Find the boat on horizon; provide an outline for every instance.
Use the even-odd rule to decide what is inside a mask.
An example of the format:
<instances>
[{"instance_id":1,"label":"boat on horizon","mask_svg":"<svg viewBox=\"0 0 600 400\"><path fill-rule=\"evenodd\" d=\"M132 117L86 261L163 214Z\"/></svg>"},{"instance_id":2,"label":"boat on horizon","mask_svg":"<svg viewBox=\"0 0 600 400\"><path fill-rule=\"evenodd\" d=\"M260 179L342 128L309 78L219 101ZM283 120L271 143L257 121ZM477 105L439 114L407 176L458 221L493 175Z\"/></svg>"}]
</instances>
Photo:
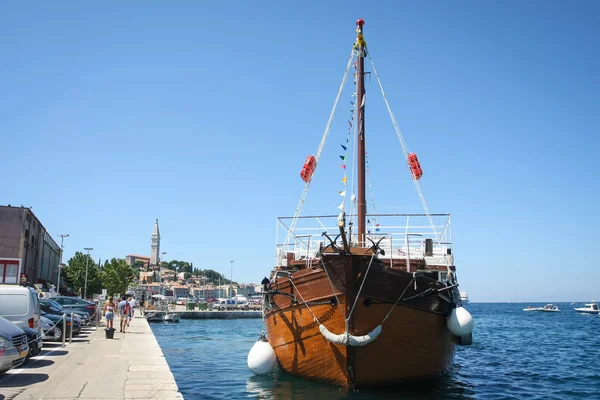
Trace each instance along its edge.
<instances>
[{"instance_id":1,"label":"boat on horizon","mask_svg":"<svg viewBox=\"0 0 600 400\"><path fill-rule=\"evenodd\" d=\"M470 303L468 295L466 291L460 291L460 297L463 305L468 305Z\"/></svg>"},{"instance_id":2,"label":"boat on horizon","mask_svg":"<svg viewBox=\"0 0 600 400\"><path fill-rule=\"evenodd\" d=\"M600 310L597 303L596 303L594 299L591 303L588 303L583 306L585 307L578 308L574 308L574 309L577 313L586 314L590 314L595 315L600 314Z\"/></svg>"},{"instance_id":3,"label":"boat on horizon","mask_svg":"<svg viewBox=\"0 0 600 400\"><path fill-rule=\"evenodd\" d=\"M416 154L409 152L384 93L385 101L411 177L424 208L424 214L380 214L367 212L367 162L365 116L365 58L372 63L363 34L364 20L356 21L357 36L328 122L316 154L308 156L301 171L304 189L293 217L278 217L275 265L269 278L263 280L263 313L268 340L283 371L292 375L351 388L386 385L438 377L454 363L455 345L471 345L473 319L462 306L454 260L450 214L433 214L429 212L419 185L423 172ZM342 92L350 70L354 71L355 88L351 100L348 134L342 145L341 185L331 191L341 203L335 215L300 216ZM383 94L383 87L373 63L372 72ZM346 162L355 158L357 163L348 168ZM357 171L356 190L353 171ZM355 155L345 153L351 147Z\"/></svg>"},{"instance_id":4,"label":"boat on horizon","mask_svg":"<svg viewBox=\"0 0 600 400\"><path fill-rule=\"evenodd\" d=\"M544 305L546 306L541 307L537 307L529 306L522 310L524 311L530 311L549 312L560 312L560 310L557 305L549 304Z\"/></svg>"}]
</instances>

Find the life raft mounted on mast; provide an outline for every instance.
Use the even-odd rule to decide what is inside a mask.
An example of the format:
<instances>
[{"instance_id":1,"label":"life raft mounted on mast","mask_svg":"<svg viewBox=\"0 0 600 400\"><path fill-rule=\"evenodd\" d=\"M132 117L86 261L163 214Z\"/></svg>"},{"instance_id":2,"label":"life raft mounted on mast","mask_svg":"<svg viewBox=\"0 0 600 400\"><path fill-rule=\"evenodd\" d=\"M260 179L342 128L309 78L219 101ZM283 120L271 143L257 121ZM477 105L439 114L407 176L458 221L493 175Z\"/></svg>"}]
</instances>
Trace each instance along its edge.
<instances>
[{"instance_id":1,"label":"life raft mounted on mast","mask_svg":"<svg viewBox=\"0 0 600 400\"><path fill-rule=\"evenodd\" d=\"M423 173L419 162L416 153L412 153L408 154L408 161L410 170L415 180L419 180L422 177Z\"/></svg>"},{"instance_id":2,"label":"life raft mounted on mast","mask_svg":"<svg viewBox=\"0 0 600 400\"><path fill-rule=\"evenodd\" d=\"M314 172L316 168L316 160L314 156L310 155L311 156L308 156L305 162L300 174L301 177L304 182L309 182L311 179Z\"/></svg>"}]
</instances>

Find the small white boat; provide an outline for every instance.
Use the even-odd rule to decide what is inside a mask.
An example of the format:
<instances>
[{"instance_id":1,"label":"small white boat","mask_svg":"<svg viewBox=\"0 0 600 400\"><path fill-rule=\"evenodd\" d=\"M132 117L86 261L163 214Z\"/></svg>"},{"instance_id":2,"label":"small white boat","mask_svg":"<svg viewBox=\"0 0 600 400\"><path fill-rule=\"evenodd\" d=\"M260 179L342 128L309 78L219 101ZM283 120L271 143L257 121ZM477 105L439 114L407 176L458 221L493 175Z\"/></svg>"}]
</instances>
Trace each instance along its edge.
<instances>
[{"instance_id":1,"label":"small white boat","mask_svg":"<svg viewBox=\"0 0 600 400\"><path fill-rule=\"evenodd\" d=\"M592 301L592 303L585 304L585 306L580 308L574 308L574 309L577 313L586 314L600 314L600 309L598 308L598 304L594 301Z\"/></svg>"},{"instance_id":2,"label":"small white boat","mask_svg":"<svg viewBox=\"0 0 600 400\"><path fill-rule=\"evenodd\" d=\"M164 320L164 312L156 311L145 311L145 316L148 322L163 322Z\"/></svg>"},{"instance_id":3,"label":"small white boat","mask_svg":"<svg viewBox=\"0 0 600 400\"><path fill-rule=\"evenodd\" d=\"M181 317L180 314L174 313L170 313L168 312L164 314L163 320L166 322L179 322Z\"/></svg>"},{"instance_id":4,"label":"small white boat","mask_svg":"<svg viewBox=\"0 0 600 400\"><path fill-rule=\"evenodd\" d=\"M550 312L560 312L558 306L552 304L548 304L542 307L538 307L528 306L529 307L523 309L523 311L531 311Z\"/></svg>"},{"instance_id":5,"label":"small white boat","mask_svg":"<svg viewBox=\"0 0 600 400\"><path fill-rule=\"evenodd\" d=\"M468 305L470 303L467 292L465 291L461 291L460 294L461 301L463 305Z\"/></svg>"},{"instance_id":6,"label":"small white boat","mask_svg":"<svg viewBox=\"0 0 600 400\"><path fill-rule=\"evenodd\" d=\"M558 306L551 304L544 305L546 306L540 308L539 311L544 312L560 312Z\"/></svg>"}]
</instances>

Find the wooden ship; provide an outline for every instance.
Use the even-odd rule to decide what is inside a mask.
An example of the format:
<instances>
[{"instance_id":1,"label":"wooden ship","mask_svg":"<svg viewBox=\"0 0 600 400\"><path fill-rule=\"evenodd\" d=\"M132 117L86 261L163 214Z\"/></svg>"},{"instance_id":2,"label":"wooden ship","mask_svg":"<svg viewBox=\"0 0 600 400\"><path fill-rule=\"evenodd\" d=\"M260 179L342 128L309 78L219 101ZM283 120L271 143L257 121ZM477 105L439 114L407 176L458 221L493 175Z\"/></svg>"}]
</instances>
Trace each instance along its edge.
<instances>
[{"instance_id":1,"label":"wooden ship","mask_svg":"<svg viewBox=\"0 0 600 400\"><path fill-rule=\"evenodd\" d=\"M341 86L323 138L316 155L308 157L300 173L305 185L295 216L278 218L278 238L276 261L270 277L263 281L263 309L268 342L273 348L280 367L288 374L351 388L396 384L404 381L436 377L452 366L456 344L470 345L473 323L467 311L462 308L454 262L450 214L429 214L418 183L423 173L416 154L409 152L384 95L410 173L426 210L421 214L368 214L366 193L365 58L370 59L363 33L364 21L360 18L357 22L357 35ZM356 137L356 156L357 188L356 195L340 191L340 196L350 197L348 210L356 206L356 212L350 212L342 205L340 215L301 216L300 212L312 180L343 87L353 67L356 87L352 102L354 109L349 132ZM381 83L373 64L377 82Z\"/></svg>"}]
</instances>

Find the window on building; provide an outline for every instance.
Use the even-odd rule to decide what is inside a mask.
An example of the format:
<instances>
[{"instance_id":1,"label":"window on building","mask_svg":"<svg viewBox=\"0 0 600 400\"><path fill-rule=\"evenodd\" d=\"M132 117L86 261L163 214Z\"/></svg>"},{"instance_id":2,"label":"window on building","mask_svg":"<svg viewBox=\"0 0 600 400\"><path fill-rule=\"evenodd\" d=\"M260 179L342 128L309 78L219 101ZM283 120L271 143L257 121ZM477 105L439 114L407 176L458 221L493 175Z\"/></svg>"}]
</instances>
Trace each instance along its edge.
<instances>
[{"instance_id":1,"label":"window on building","mask_svg":"<svg viewBox=\"0 0 600 400\"><path fill-rule=\"evenodd\" d=\"M10 264L0 263L0 283L6 283L10 284L11 283L16 284L18 281L18 265L14 264Z\"/></svg>"}]
</instances>

